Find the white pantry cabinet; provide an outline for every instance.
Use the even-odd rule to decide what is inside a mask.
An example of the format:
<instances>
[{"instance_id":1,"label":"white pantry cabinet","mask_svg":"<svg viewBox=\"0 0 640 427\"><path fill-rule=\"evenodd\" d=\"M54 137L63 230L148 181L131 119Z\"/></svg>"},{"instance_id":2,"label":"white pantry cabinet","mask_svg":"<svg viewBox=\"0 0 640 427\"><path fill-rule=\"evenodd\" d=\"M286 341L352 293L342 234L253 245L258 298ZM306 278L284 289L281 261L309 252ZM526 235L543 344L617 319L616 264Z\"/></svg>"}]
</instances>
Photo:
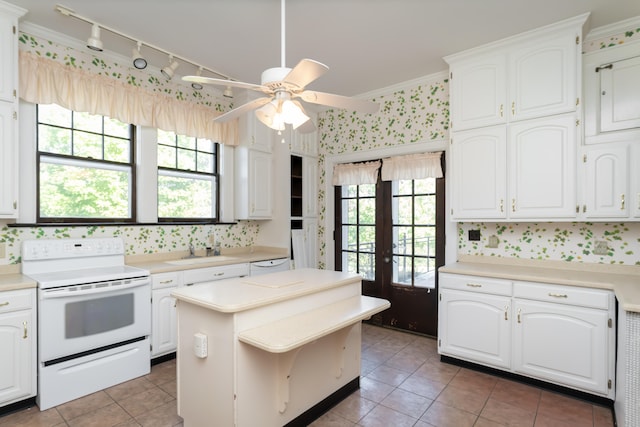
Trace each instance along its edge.
<instances>
[{"instance_id":1,"label":"white pantry cabinet","mask_svg":"<svg viewBox=\"0 0 640 427\"><path fill-rule=\"evenodd\" d=\"M452 215L453 220L570 220L576 218L576 151L579 133L579 106L582 27L589 14L585 14L513 37L446 57L451 73L451 131Z\"/></svg>"},{"instance_id":2,"label":"white pantry cabinet","mask_svg":"<svg viewBox=\"0 0 640 427\"><path fill-rule=\"evenodd\" d=\"M0 407L35 396L37 391L36 376L37 365L36 356L36 289L24 289L19 290L0 292L0 352Z\"/></svg>"},{"instance_id":3,"label":"white pantry cabinet","mask_svg":"<svg viewBox=\"0 0 640 427\"><path fill-rule=\"evenodd\" d=\"M440 272L438 335L438 350L440 354L496 368L589 393L613 399L615 392L615 299L612 291L547 283L513 282L508 280Z\"/></svg>"},{"instance_id":4,"label":"white pantry cabinet","mask_svg":"<svg viewBox=\"0 0 640 427\"><path fill-rule=\"evenodd\" d=\"M256 150L271 153L275 131L269 128L257 119L254 113L249 113L242 116L239 120L239 135L240 145Z\"/></svg>"},{"instance_id":5,"label":"white pantry cabinet","mask_svg":"<svg viewBox=\"0 0 640 427\"><path fill-rule=\"evenodd\" d=\"M168 272L170 273L151 274L152 286L152 308L151 355L154 358L175 351L177 346L177 336L176 315L175 298L171 297L171 292L180 286L180 272Z\"/></svg>"},{"instance_id":6,"label":"white pantry cabinet","mask_svg":"<svg viewBox=\"0 0 640 427\"><path fill-rule=\"evenodd\" d=\"M18 19L26 13L25 9L0 1L0 218L16 218L18 214L18 123L17 119L18 101Z\"/></svg>"},{"instance_id":7,"label":"white pantry cabinet","mask_svg":"<svg viewBox=\"0 0 640 427\"><path fill-rule=\"evenodd\" d=\"M239 146L235 149L235 159L236 163L235 172L235 209L236 219L244 220L255 219L271 219L273 214L273 183L274 179L273 162L273 154Z\"/></svg>"}]
</instances>

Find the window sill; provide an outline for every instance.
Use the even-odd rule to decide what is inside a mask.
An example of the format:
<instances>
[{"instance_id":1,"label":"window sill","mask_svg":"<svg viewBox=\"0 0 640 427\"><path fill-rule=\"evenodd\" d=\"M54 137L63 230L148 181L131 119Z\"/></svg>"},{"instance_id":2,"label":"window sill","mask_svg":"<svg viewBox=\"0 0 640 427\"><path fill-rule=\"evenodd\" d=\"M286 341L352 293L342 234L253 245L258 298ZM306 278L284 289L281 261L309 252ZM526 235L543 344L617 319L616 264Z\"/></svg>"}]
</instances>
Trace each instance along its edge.
<instances>
[{"instance_id":1,"label":"window sill","mask_svg":"<svg viewBox=\"0 0 640 427\"><path fill-rule=\"evenodd\" d=\"M202 221L161 221L163 222L148 223L126 222L91 222L81 223L83 222L75 223L66 222L48 223L19 223L7 224L8 227L14 227L18 228L23 227L98 227L96 226L103 227L140 226L153 226L176 225L234 225L238 222L224 222Z\"/></svg>"}]
</instances>

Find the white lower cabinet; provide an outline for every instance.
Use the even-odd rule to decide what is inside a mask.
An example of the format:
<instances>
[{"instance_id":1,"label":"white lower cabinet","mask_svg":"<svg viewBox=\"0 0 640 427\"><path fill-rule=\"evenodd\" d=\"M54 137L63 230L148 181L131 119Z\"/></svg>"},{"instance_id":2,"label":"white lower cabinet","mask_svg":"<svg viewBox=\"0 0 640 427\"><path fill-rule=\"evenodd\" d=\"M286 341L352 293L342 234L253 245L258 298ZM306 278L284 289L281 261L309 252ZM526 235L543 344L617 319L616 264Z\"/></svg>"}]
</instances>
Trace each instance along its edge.
<instances>
[{"instance_id":1,"label":"white lower cabinet","mask_svg":"<svg viewBox=\"0 0 640 427\"><path fill-rule=\"evenodd\" d=\"M439 308L440 320L439 344L441 352L475 362L500 368L509 368L511 355L510 349L511 323L508 319L509 315L510 298L501 296L481 294L473 292L442 289Z\"/></svg>"},{"instance_id":2,"label":"white lower cabinet","mask_svg":"<svg viewBox=\"0 0 640 427\"><path fill-rule=\"evenodd\" d=\"M175 298L171 297L171 292L180 286L180 278L178 272L152 274L152 311L151 356L156 357L176 351L177 345L177 336L176 315Z\"/></svg>"},{"instance_id":3,"label":"white lower cabinet","mask_svg":"<svg viewBox=\"0 0 640 427\"><path fill-rule=\"evenodd\" d=\"M615 299L612 291L542 283L519 282L446 273L440 273L439 334L439 350L441 354L492 367L612 399L615 394Z\"/></svg>"},{"instance_id":4,"label":"white lower cabinet","mask_svg":"<svg viewBox=\"0 0 640 427\"><path fill-rule=\"evenodd\" d=\"M0 407L35 396L37 388L36 382L37 378L36 373L37 368L36 355L36 289L25 289L12 291L0 292L0 350L0 401Z\"/></svg>"}]
</instances>

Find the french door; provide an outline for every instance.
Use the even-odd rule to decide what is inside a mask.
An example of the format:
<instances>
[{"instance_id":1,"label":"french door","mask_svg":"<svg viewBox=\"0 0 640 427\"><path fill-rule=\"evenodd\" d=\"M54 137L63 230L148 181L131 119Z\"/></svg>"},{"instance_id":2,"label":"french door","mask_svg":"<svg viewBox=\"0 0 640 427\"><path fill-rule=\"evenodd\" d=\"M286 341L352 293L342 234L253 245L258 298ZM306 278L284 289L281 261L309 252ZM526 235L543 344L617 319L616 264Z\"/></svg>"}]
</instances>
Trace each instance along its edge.
<instances>
[{"instance_id":1,"label":"french door","mask_svg":"<svg viewBox=\"0 0 640 427\"><path fill-rule=\"evenodd\" d=\"M433 336L437 335L437 268L444 264L444 179L427 178L413 180L379 181L375 184L339 186L335 188L335 241L335 265L337 270L359 273L362 277L363 294L388 299L391 303L391 308L372 318L373 322L380 324Z\"/></svg>"}]
</instances>

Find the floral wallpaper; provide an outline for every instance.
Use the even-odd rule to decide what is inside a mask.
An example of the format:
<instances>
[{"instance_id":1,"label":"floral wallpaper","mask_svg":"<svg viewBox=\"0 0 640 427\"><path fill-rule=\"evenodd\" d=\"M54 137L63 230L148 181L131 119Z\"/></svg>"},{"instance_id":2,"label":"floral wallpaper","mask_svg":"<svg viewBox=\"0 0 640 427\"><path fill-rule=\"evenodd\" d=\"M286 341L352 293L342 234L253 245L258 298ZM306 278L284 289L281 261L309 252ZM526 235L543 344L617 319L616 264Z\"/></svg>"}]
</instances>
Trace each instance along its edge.
<instances>
[{"instance_id":1,"label":"floral wallpaper","mask_svg":"<svg viewBox=\"0 0 640 427\"><path fill-rule=\"evenodd\" d=\"M21 241L33 239L111 237L121 237L125 244L125 255L149 254L188 250L189 244L193 244L196 250L203 249L210 245L210 236L224 248L231 248L252 246L255 242L259 231L258 223L250 221L243 221L236 224L228 225L177 225L139 226L135 225L127 226L71 226L49 227L9 227L7 223L0 222L0 241L5 243L6 256L9 264L16 264L21 262Z\"/></svg>"},{"instance_id":2,"label":"floral wallpaper","mask_svg":"<svg viewBox=\"0 0 640 427\"><path fill-rule=\"evenodd\" d=\"M324 160L326 156L448 138L449 102L447 77L426 80L407 89L394 91L372 99L382 105L380 111L372 116L331 110L321 114L318 121L319 133L319 256L321 268L325 265L326 245L322 240L327 222L334 220L325 213L325 198L333 196L324 194L325 176ZM640 265L640 223L460 223L458 227L458 254L533 259L558 260L577 262ZM634 28L614 36L592 42L582 47L585 51L608 48L632 40L640 40L640 28ZM469 229L480 229L481 241L469 241L467 237ZM593 253L596 242L606 242L606 253L602 255ZM497 248L487 248L489 236L496 236L498 241Z\"/></svg>"}]
</instances>

